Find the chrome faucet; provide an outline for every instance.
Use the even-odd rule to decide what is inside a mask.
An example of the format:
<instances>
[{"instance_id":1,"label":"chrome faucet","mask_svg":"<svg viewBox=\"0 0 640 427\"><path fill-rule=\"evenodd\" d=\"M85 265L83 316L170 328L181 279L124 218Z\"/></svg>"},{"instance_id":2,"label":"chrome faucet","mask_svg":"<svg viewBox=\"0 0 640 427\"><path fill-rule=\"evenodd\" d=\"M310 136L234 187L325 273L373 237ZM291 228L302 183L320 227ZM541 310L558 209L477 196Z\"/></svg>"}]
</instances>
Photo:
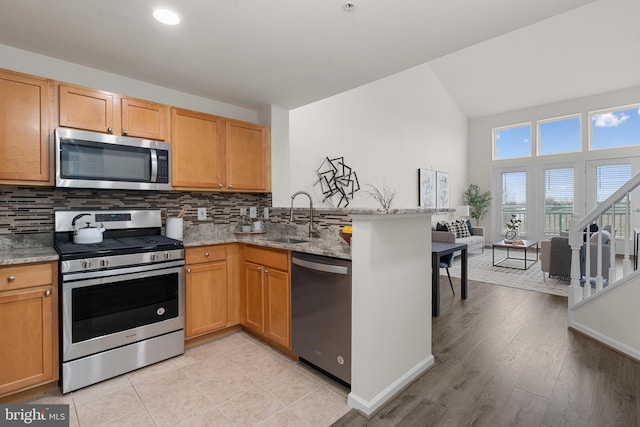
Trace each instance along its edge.
<instances>
[{"instance_id":1,"label":"chrome faucet","mask_svg":"<svg viewBox=\"0 0 640 427\"><path fill-rule=\"evenodd\" d=\"M306 195L309 199L310 206L309 209L310 212L309 217L310 217L309 224L309 238L318 237L319 235L318 231L313 228L313 205L312 198L310 194L304 191L296 191L291 197L290 221L293 221L293 202L296 196L302 194Z\"/></svg>"}]
</instances>

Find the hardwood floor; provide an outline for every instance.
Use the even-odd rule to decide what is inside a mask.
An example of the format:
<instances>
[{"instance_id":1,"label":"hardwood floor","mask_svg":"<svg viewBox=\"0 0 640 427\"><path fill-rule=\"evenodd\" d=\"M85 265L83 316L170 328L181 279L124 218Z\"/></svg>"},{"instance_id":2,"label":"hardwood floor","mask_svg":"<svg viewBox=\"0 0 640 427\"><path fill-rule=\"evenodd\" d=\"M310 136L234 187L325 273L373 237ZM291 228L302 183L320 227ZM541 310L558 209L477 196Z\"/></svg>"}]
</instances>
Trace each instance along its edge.
<instances>
[{"instance_id":1,"label":"hardwood floor","mask_svg":"<svg viewBox=\"0 0 640 427\"><path fill-rule=\"evenodd\" d=\"M567 298L563 297L470 281L468 301L452 296L448 281L445 275L441 280L441 316L433 319L433 352L436 364L408 388L369 419L352 410L336 422L333 426L565 426L595 427L614 426L640 426L640 364L567 328ZM459 290L459 283L454 278L454 287Z\"/></svg>"}]
</instances>

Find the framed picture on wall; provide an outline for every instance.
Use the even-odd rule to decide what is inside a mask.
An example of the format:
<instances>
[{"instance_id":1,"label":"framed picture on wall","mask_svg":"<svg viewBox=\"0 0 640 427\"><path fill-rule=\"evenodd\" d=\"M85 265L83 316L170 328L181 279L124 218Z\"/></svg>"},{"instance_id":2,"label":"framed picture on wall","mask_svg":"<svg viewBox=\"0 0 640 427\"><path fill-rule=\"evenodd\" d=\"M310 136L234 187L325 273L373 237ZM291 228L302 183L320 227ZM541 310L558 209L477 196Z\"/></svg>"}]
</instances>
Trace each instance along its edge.
<instances>
[{"instance_id":1,"label":"framed picture on wall","mask_svg":"<svg viewBox=\"0 0 640 427\"><path fill-rule=\"evenodd\" d=\"M419 206L425 208L436 208L436 171L425 169L418 169Z\"/></svg>"},{"instance_id":2,"label":"framed picture on wall","mask_svg":"<svg viewBox=\"0 0 640 427\"><path fill-rule=\"evenodd\" d=\"M436 201L436 209L449 209L449 174L445 172L436 171L436 194L437 192Z\"/></svg>"}]
</instances>

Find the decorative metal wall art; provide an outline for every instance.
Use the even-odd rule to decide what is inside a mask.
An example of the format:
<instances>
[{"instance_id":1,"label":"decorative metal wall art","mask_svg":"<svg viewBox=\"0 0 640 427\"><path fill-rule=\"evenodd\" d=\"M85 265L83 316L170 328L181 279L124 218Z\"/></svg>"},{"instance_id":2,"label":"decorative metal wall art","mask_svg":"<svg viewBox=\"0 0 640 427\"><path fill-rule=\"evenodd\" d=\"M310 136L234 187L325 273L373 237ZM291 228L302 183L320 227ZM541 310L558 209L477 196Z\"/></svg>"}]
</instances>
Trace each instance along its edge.
<instances>
[{"instance_id":1,"label":"decorative metal wall art","mask_svg":"<svg viewBox=\"0 0 640 427\"><path fill-rule=\"evenodd\" d=\"M321 190L324 197L323 202L332 199L337 199L337 207L347 207L349 204L349 199L352 199L356 191L361 190L356 173L349 166L344 163L344 157L339 157L331 159L326 157L320 166L316 171L319 179L316 185L320 185Z\"/></svg>"}]
</instances>

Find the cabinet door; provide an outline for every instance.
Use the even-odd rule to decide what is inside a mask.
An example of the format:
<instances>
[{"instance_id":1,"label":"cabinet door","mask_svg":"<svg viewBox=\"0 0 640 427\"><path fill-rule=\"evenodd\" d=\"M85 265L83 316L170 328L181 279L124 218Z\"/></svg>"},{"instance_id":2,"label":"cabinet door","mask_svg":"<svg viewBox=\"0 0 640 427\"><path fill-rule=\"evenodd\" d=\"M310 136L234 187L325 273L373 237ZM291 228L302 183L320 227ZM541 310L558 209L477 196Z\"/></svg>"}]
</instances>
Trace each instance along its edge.
<instances>
[{"instance_id":1,"label":"cabinet door","mask_svg":"<svg viewBox=\"0 0 640 427\"><path fill-rule=\"evenodd\" d=\"M222 158L220 134L220 118L211 115L173 108L171 112L172 179L172 186L177 187L214 189L223 188L222 175Z\"/></svg>"},{"instance_id":2,"label":"cabinet door","mask_svg":"<svg viewBox=\"0 0 640 427\"><path fill-rule=\"evenodd\" d=\"M114 120L114 109L115 95L110 93L72 86L61 84L59 86L59 120L60 126L75 128L106 133L120 134L120 128L114 128L116 123Z\"/></svg>"},{"instance_id":3,"label":"cabinet door","mask_svg":"<svg viewBox=\"0 0 640 427\"><path fill-rule=\"evenodd\" d=\"M268 191L270 187L270 145L268 135L268 128L249 123L226 120L225 125L225 168L227 190Z\"/></svg>"},{"instance_id":4,"label":"cabinet door","mask_svg":"<svg viewBox=\"0 0 640 427\"><path fill-rule=\"evenodd\" d=\"M54 332L53 328L54 314L55 289L51 287L40 287L0 293L0 361L0 396L26 387L53 380L57 370L57 365L54 370Z\"/></svg>"},{"instance_id":5,"label":"cabinet door","mask_svg":"<svg viewBox=\"0 0 640 427\"><path fill-rule=\"evenodd\" d=\"M270 339L288 348L290 344L290 293L289 274L278 270L266 268L265 273L265 336Z\"/></svg>"},{"instance_id":6,"label":"cabinet door","mask_svg":"<svg viewBox=\"0 0 640 427\"><path fill-rule=\"evenodd\" d=\"M49 143L51 108L51 81L10 72L0 71L0 180L31 181L50 182L50 147Z\"/></svg>"},{"instance_id":7,"label":"cabinet door","mask_svg":"<svg viewBox=\"0 0 640 427\"><path fill-rule=\"evenodd\" d=\"M186 317L185 338L189 338L226 327L227 323L227 270L225 262L216 262L203 264L188 266L185 282L185 313Z\"/></svg>"},{"instance_id":8,"label":"cabinet door","mask_svg":"<svg viewBox=\"0 0 640 427\"><path fill-rule=\"evenodd\" d=\"M140 100L127 98L123 98L121 102L122 110L122 134L128 136L144 138L156 140L166 140L166 131L169 113L168 115L168 106Z\"/></svg>"},{"instance_id":9,"label":"cabinet door","mask_svg":"<svg viewBox=\"0 0 640 427\"><path fill-rule=\"evenodd\" d=\"M262 333L264 329L264 317L263 313L264 299L264 291L263 286L264 274L264 270L262 266L249 262L244 262L244 293L243 297L244 311L244 325L249 328L257 332Z\"/></svg>"}]
</instances>

